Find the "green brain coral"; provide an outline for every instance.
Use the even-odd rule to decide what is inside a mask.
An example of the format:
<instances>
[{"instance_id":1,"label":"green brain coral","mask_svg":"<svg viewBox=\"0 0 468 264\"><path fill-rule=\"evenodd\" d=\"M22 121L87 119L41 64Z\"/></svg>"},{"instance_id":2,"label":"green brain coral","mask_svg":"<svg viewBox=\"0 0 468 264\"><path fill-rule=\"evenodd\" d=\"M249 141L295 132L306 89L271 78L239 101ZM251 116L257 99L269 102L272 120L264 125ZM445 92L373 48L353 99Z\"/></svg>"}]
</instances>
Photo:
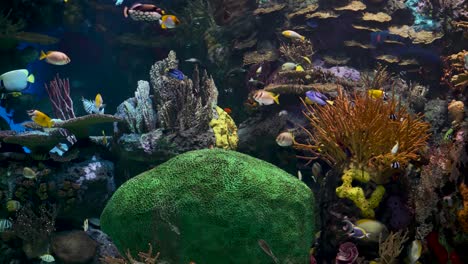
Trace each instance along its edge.
<instances>
[{"instance_id":1,"label":"green brain coral","mask_svg":"<svg viewBox=\"0 0 468 264\"><path fill-rule=\"evenodd\" d=\"M212 127L216 140L216 147L226 149L236 150L238 142L237 128L235 123L233 119L224 110L217 106L216 110L218 114L218 118L213 118L210 122L210 127Z\"/></svg>"},{"instance_id":2,"label":"green brain coral","mask_svg":"<svg viewBox=\"0 0 468 264\"><path fill-rule=\"evenodd\" d=\"M258 240L265 240L281 263L306 263L315 228L314 215L314 198L310 189L296 178L273 165L241 153L219 149L205 149L184 153L149 171L142 173L123 184L115 193L108 203L101 216L101 224L103 231L110 235L122 253L129 248L133 253L146 250L148 243L152 243L156 250L160 251L162 259L175 263L187 263L191 261L204 264L215 263L271 263L271 259L259 247Z\"/></svg>"}]
</instances>

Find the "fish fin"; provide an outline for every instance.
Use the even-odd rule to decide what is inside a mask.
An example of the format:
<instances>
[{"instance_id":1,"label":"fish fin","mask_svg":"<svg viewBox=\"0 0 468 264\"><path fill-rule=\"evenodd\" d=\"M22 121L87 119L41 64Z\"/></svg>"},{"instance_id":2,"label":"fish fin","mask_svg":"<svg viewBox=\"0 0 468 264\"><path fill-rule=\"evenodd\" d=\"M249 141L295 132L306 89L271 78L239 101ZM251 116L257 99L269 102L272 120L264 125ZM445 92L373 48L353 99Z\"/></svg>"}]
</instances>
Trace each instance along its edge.
<instances>
[{"instance_id":1,"label":"fish fin","mask_svg":"<svg viewBox=\"0 0 468 264\"><path fill-rule=\"evenodd\" d=\"M47 58L47 54L42 50L41 51L39 60L43 60L43 59Z\"/></svg>"},{"instance_id":2,"label":"fish fin","mask_svg":"<svg viewBox=\"0 0 468 264\"><path fill-rule=\"evenodd\" d=\"M334 102L330 100L326 100L326 104L327 103L332 106L333 106Z\"/></svg>"},{"instance_id":3,"label":"fish fin","mask_svg":"<svg viewBox=\"0 0 468 264\"><path fill-rule=\"evenodd\" d=\"M167 26L163 23L161 23L161 28L163 29L167 29Z\"/></svg>"},{"instance_id":4,"label":"fish fin","mask_svg":"<svg viewBox=\"0 0 468 264\"><path fill-rule=\"evenodd\" d=\"M303 41L305 41L305 36L301 36L300 40L301 39Z\"/></svg>"},{"instance_id":5,"label":"fish fin","mask_svg":"<svg viewBox=\"0 0 468 264\"><path fill-rule=\"evenodd\" d=\"M275 96L274 95L273 99L276 104L279 104L279 94Z\"/></svg>"},{"instance_id":6,"label":"fish fin","mask_svg":"<svg viewBox=\"0 0 468 264\"><path fill-rule=\"evenodd\" d=\"M32 74L30 74L27 79L28 82L30 83L34 83L35 81L35 76Z\"/></svg>"}]
</instances>

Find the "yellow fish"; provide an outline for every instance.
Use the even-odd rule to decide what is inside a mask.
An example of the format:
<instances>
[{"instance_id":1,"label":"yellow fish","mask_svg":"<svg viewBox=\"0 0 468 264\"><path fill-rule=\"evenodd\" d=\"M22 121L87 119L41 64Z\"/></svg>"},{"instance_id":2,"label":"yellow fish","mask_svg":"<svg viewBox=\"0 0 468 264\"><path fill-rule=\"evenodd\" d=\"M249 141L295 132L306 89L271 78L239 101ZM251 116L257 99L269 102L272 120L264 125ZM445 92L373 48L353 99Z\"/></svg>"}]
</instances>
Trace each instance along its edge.
<instances>
[{"instance_id":1,"label":"yellow fish","mask_svg":"<svg viewBox=\"0 0 468 264\"><path fill-rule=\"evenodd\" d=\"M102 135L103 137L102 142L106 147L108 143L106 135L104 130L102 130Z\"/></svg>"},{"instance_id":2,"label":"yellow fish","mask_svg":"<svg viewBox=\"0 0 468 264\"><path fill-rule=\"evenodd\" d=\"M23 176L28 179L35 179L37 175L37 172L32 169L28 167L24 167L23 170Z\"/></svg>"},{"instance_id":3,"label":"yellow fish","mask_svg":"<svg viewBox=\"0 0 468 264\"><path fill-rule=\"evenodd\" d=\"M30 110L29 109L28 114L34 122L42 127L44 127L51 128L54 123L50 117L40 111L36 110Z\"/></svg>"},{"instance_id":4,"label":"yellow fish","mask_svg":"<svg viewBox=\"0 0 468 264\"><path fill-rule=\"evenodd\" d=\"M95 105L97 109L101 109L99 108L103 107L103 101L102 96L98 93L95 98Z\"/></svg>"},{"instance_id":5,"label":"yellow fish","mask_svg":"<svg viewBox=\"0 0 468 264\"><path fill-rule=\"evenodd\" d=\"M285 30L287 31L283 31L282 34L285 37L293 39L299 39L303 41L305 40L305 37L294 31L290 30Z\"/></svg>"},{"instance_id":6,"label":"yellow fish","mask_svg":"<svg viewBox=\"0 0 468 264\"><path fill-rule=\"evenodd\" d=\"M257 90L253 96L253 99L261 105L270 105L275 104L273 103L279 104L279 94L275 95L276 94L263 90Z\"/></svg>"},{"instance_id":7,"label":"yellow fish","mask_svg":"<svg viewBox=\"0 0 468 264\"><path fill-rule=\"evenodd\" d=\"M295 68L296 71L300 72L304 71L304 69L301 65L297 65Z\"/></svg>"},{"instance_id":8,"label":"yellow fish","mask_svg":"<svg viewBox=\"0 0 468 264\"><path fill-rule=\"evenodd\" d=\"M307 57L305 56L301 57L309 64L312 64L311 60Z\"/></svg>"},{"instance_id":9,"label":"yellow fish","mask_svg":"<svg viewBox=\"0 0 468 264\"><path fill-rule=\"evenodd\" d=\"M21 205L19 201L14 200L10 200L6 202L6 207L9 213L10 212L14 212L20 209L21 207Z\"/></svg>"},{"instance_id":10,"label":"yellow fish","mask_svg":"<svg viewBox=\"0 0 468 264\"><path fill-rule=\"evenodd\" d=\"M170 29L174 28L180 24L180 21L176 16L172 15L164 15L159 21L160 24L162 29Z\"/></svg>"},{"instance_id":11,"label":"yellow fish","mask_svg":"<svg viewBox=\"0 0 468 264\"><path fill-rule=\"evenodd\" d=\"M387 98L387 93L386 93L382 90L374 89L370 89L369 91L368 89L368 94L371 98L376 99L382 99L386 100Z\"/></svg>"}]
</instances>

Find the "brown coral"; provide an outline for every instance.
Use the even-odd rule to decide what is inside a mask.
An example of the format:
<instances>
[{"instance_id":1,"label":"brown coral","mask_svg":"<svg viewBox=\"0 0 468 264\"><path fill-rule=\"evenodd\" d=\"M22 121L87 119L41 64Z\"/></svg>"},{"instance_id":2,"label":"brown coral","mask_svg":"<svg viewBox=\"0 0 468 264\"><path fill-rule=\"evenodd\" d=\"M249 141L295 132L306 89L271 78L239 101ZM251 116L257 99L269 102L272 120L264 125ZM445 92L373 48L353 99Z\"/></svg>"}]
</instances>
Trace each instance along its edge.
<instances>
[{"instance_id":1,"label":"brown coral","mask_svg":"<svg viewBox=\"0 0 468 264\"><path fill-rule=\"evenodd\" d=\"M274 61L278 59L278 53L274 50L267 50L265 51L257 51L246 53L244 54L243 61L243 65L248 65Z\"/></svg>"},{"instance_id":2,"label":"brown coral","mask_svg":"<svg viewBox=\"0 0 468 264\"><path fill-rule=\"evenodd\" d=\"M359 11L364 10L368 7L365 4L360 1L353 1L348 4L348 5L340 7L335 7L334 10L341 11L347 10L348 11Z\"/></svg>"},{"instance_id":3,"label":"brown coral","mask_svg":"<svg viewBox=\"0 0 468 264\"><path fill-rule=\"evenodd\" d=\"M461 195L463 199L463 209L459 210L457 213L458 220L462 228L465 233L468 233L468 186L463 183L459 186L459 190Z\"/></svg>"},{"instance_id":4,"label":"brown coral","mask_svg":"<svg viewBox=\"0 0 468 264\"><path fill-rule=\"evenodd\" d=\"M332 106L328 105L322 106L303 104L306 108L304 113L310 122L311 129L305 130L309 138L306 143L297 143L293 147L312 153L311 158L319 157L331 164L350 164L357 168L361 168L370 171L383 172L391 168L392 163L397 162L404 166L412 160L418 160L419 152L424 148L429 137L429 124L423 121L420 115L413 116L408 113L405 107L399 104L393 99L387 102L370 98L367 94L361 95L347 96L340 90ZM395 154L390 152L396 141L400 146ZM393 121L388 117L392 114L398 116L399 120Z\"/></svg>"},{"instance_id":5,"label":"brown coral","mask_svg":"<svg viewBox=\"0 0 468 264\"><path fill-rule=\"evenodd\" d=\"M318 7L320 7L316 4L313 4L306 7L307 8L302 8L299 10L289 14L287 16L288 19L293 19L297 17L306 16L317 10Z\"/></svg>"},{"instance_id":6,"label":"brown coral","mask_svg":"<svg viewBox=\"0 0 468 264\"><path fill-rule=\"evenodd\" d=\"M270 6L257 8L253 13L253 15L263 15L268 14L282 10L287 5L283 4L275 4Z\"/></svg>"},{"instance_id":7,"label":"brown coral","mask_svg":"<svg viewBox=\"0 0 468 264\"><path fill-rule=\"evenodd\" d=\"M372 21L384 23L382 22L388 22L392 20L392 17L389 15L385 13L381 12L375 13L371 13L367 12L363 14L362 20L367 21Z\"/></svg>"}]
</instances>

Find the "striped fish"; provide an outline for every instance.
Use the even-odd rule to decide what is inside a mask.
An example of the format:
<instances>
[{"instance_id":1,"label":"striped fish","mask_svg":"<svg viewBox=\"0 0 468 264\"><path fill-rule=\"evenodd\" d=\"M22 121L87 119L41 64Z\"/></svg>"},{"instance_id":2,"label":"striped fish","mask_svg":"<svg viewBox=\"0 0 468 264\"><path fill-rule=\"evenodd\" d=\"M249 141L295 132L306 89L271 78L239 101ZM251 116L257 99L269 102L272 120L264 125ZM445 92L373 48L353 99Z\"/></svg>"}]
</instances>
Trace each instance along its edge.
<instances>
[{"instance_id":1,"label":"striped fish","mask_svg":"<svg viewBox=\"0 0 468 264\"><path fill-rule=\"evenodd\" d=\"M10 220L6 219L1 219L0 222L0 232L3 232L11 229L12 227L12 222Z\"/></svg>"},{"instance_id":2,"label":"striped fish","mask_svg":"<svg viewBox=\"0 0 468 264\"><path fill-rule=\"evenodd\" d=\"M95 99L94 101L82 98L83 106L85 111L89 114L104 114L104 112L105 104L103 104L103 100L101 95L99 94L97 94Z\"/></svg>"},{"instance_id":3,"label":"striped fish","mask_svg":"<svg viewBox=\"0 0 468 264\"><path fill-rule=\"evenodd\" d=\"M50 154L54 154L59 156L62 157L77 141L76 136L72 134L68 130L64 129L59 129L59 133L67 139L62 142L59 142L56 146L49 151Z\"/></svg>"}]
</instances>

